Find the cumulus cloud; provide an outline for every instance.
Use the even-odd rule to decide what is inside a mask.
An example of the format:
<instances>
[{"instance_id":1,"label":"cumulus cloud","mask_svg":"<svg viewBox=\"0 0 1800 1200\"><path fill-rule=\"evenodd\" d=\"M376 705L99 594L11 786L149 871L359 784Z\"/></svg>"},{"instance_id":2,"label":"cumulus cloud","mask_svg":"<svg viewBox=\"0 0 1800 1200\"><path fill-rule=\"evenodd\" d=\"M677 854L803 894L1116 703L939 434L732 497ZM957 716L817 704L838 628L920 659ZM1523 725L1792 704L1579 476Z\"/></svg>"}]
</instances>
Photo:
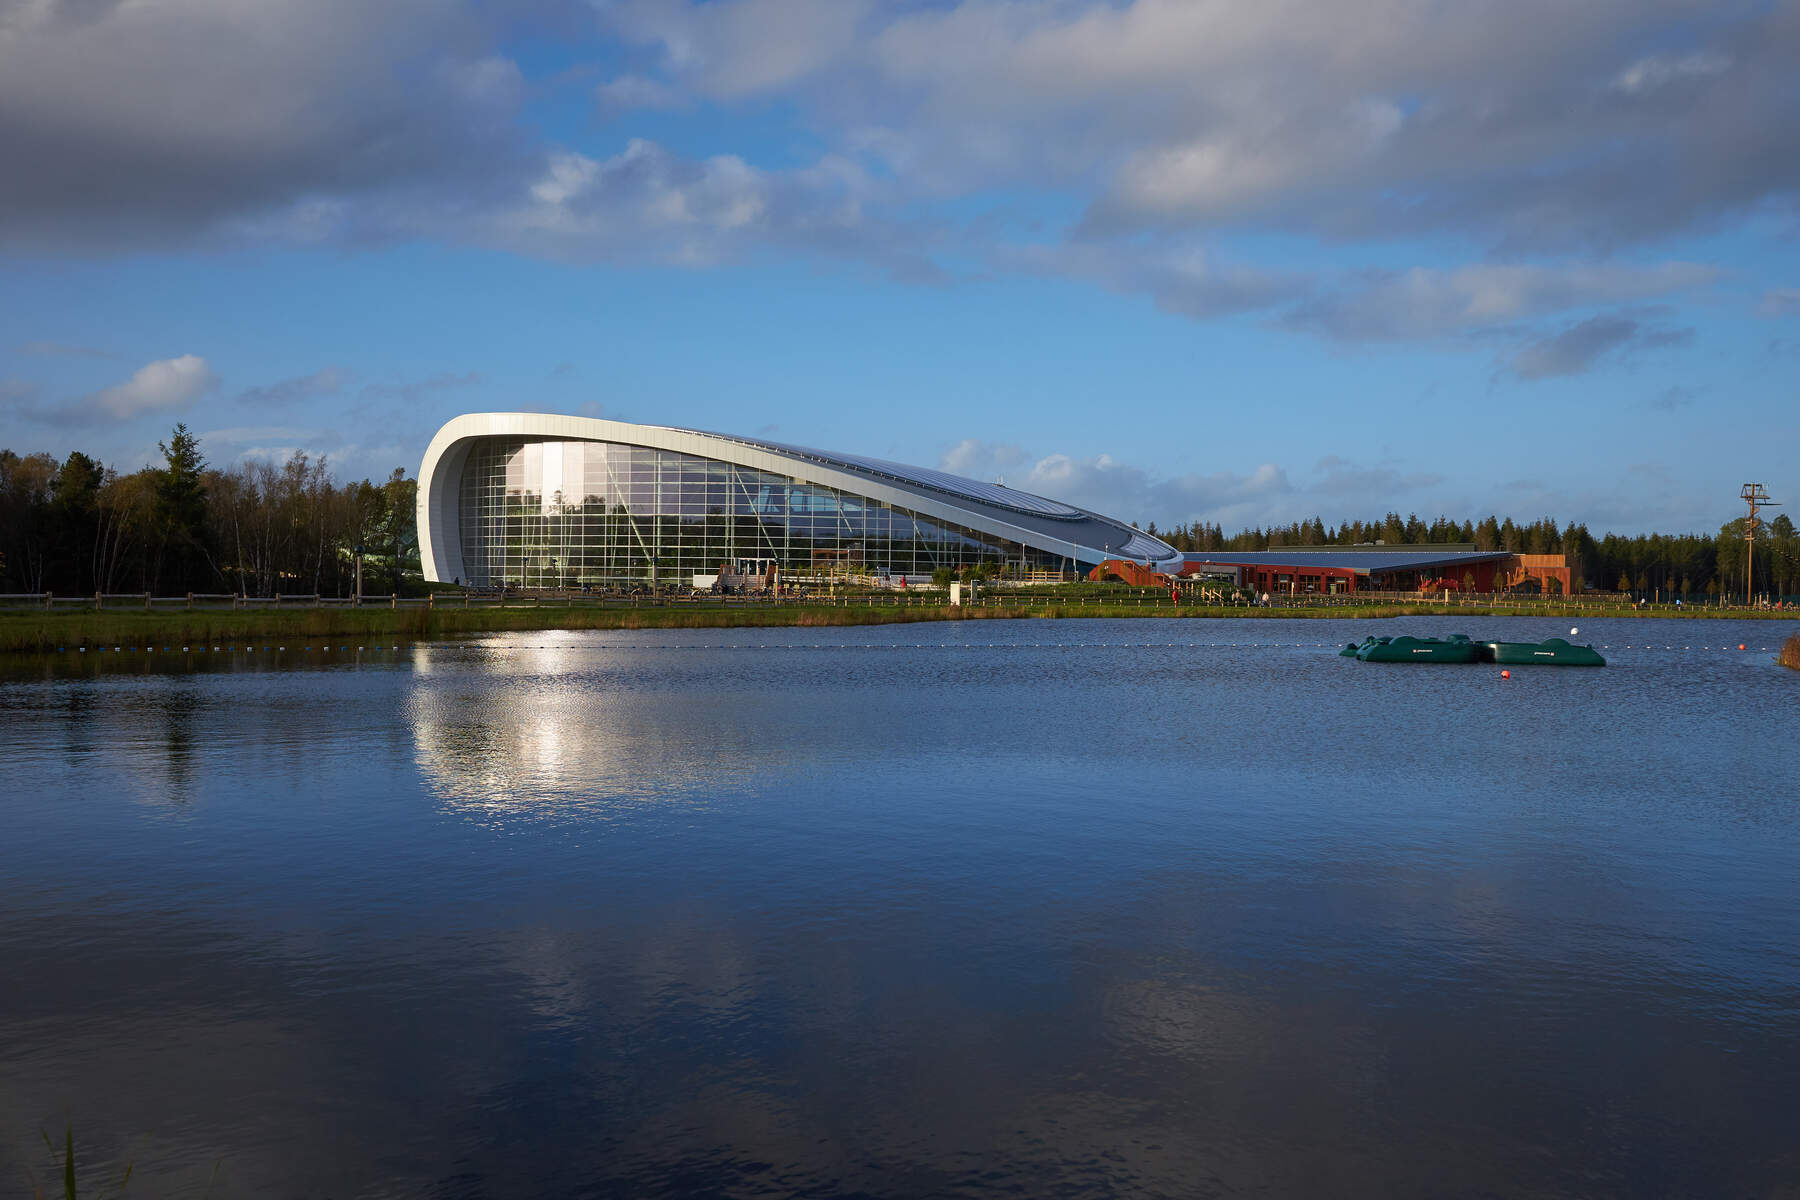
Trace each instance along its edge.
<instances>
[{"instance_id":1,"label":"cumulus cloud","mask_svg":"<svg viewBox=\"0 0 1800 1200\"><path fill-rule=\"evenodd\" d=\"M530 188L526 201L502 219L503 235L542 251L559 250L593 258L645 250L644 235L650 235L665 254L694 263L704 263L724 254L733 241L771 218L775 181L736 156L723 155L700 161L683 159L650 142L634 139L619 155L601 161L576 153L555 154Z\"/></svg>"},{"instance_id":2,"label":"cumulus cloud","mask_svg":"<svg viewBox=\"0 0 1800 1200\"><path fill-rule=\"evenodd\" d=\"M987 442L973 438L965 438L946 450L940 459L939 469L967 478L991 482L1001 478L1009 471L1015 470L1029 462L1029 455L1022 447L1012 444Z\"/></svg>"},{"instance_id":3,"label":"cumulus cloud","mask_svg":"<svg viewBox=\"0 0 1800 1200\"><path fill-rule=\"evenodd\" d=\"M47 424L68 426L117 424L156 413L174 412L190 405L217 386L217 379L204 357L190 354L148 363L125 380L92 393L59 402L45 403L38 400L40 388L18 386L0 393L0 401L6 402L15 416Z\"/></svg>"},{"instance_id":4,"label":"cumulus cloud","mask_svg":"<svg viewBox=\"0 0 1800 1200\"><path fill-rule=\"evenodd\" d=\"M128 421L148 415L178 411L194 403L217 385L217 378L203 357L188 354L169 359L153 361L135 371L129 379L61 404L38 407L28 415L51 424L70 425Z\"/></svg>"},{"instance_id":5,"label":"cumulus cloud","mask_svg":"<svg viewBox=\"0 0 1800 1200\"><path fill-rule=\"evenodd\" d=\"M803 168L766 171L733 154L687 159L648 139L633 139L617 154L603 160L572 152L553 154L517 200L494 218L486 236L495 243L545 257L592 261L625 259L701 267L735 259L757 248L775 245L875 260L903 275L928 278L936 271L885 223L868 221L863 207L872 189L865 171L847 159L829 158Z\"/></svg>"},{"instance_id":6,"label":"cumulus cloud","mask_svg":"<svg viewBox=\"0 0 1800 1200\"><path fill-rule=\"evenodd\" d=\"M147 414L175 410L191 403L216 385L217 380L203 357L187 354L170 359L154 361L140 368L127 380L85 397L78 403L96 410L99 415L119 420L127 420Z\"/></svg>"},{"instance_id":7,"label":"cumulus cloud","mask_svg":"<svg viewBox=\"0 0 1800 1200\"><path fill-rule=\"evenodd\" d=\"M1800 52L1800 9L1747 4L1694 23L1688 0L1271 1L1248 6L1207 0L947 0L929 5L868 0L502 0L276 0L245 7L195 0L0 3L0 162L0 246L21 251L137 247L194 238L349 245L419 237L574 262L736 263L773 248L871 264L901 279L931 282L993 270L1055 275L1150 299L1162 310L1199 319L1260 311L1280 325L1343 340L1445 338L1673 294L1706 282L1698 264L1625 267L1619 249L1711 227L1744 211L1791 213L1800 190L1800 96L1790 83ZM1480 262L1454 270L1383 268L1341 278L1221 252L1231 236L1267 234L1381 248L1423 234L1448 236ZM608 123L559 142L527 101L578 79ZM529 78L505 47L551 31L585 61L551 78ZM709 152L692 153L643 135L647 110L706 112ZM972 212L1020 196L1047 227L1023 245L996 239ZM752 117L743 145L717 144L737 116Z\"/></svg>"},{"instance_id":8,"label":"cumulus cloud","mask_svg":"<svg viewBox=\"0 0 1800 1200\"><path fill-rule=\"evenodd\" d=\"M1573 7L1554 0L1480 0L1446 7L1431 0L1279 0L1250 6L1176 0L1081 0L1026 5L970 0L925 6L762 0L646 0L601 8L607 29L654 52L645 70L670 87L719 101L778 96L804 106L814 124L915 182L949 194L993 185L1062 187L1089 203L1089 229L1232 226L1372 238L1446 229L1515 248L1607 245L1668 234L1772 199L1791 205L1800 176L1800 100L1787 82L1800 51L1800 22L1791 6L1742 6L1696 25L1682 0L1602 0ZM1631 51L1653 43L1677 48L1655 56Z\"/></svg>"},{"instance_id":9,"label":"cumulus cloud","mask_svg":"<svg viewBox=\"0 0 1800 1200\"><path fill-rule=\"evenodd\" d=\"M481 46L471 9L438 0L400 0L374 5L355 0L312 0L239 6L196 0L100 3L14 3L0 11L0 161L0 240L22 247L134 245L216 231L233 222L315 205L324 199L366 199L402 189L455 188L466 202L519 148L510 124L522 92L518 69Z\"/></svg>"}]
</instances>

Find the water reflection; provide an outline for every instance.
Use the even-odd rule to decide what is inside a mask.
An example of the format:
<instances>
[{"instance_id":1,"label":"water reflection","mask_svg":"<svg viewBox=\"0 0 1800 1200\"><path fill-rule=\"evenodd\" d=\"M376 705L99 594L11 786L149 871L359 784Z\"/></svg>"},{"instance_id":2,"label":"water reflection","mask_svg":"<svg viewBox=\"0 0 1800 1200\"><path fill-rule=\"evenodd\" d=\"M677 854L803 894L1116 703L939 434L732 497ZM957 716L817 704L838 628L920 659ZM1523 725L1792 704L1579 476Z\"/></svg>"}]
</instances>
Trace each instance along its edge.
<instances>
[{"instance_id":1,"label":"water reflection","mask_svg":"<svg viewBox=\"0 0 1800 1200\"><path fill-rule=\"evenodd\" d=\"M938 1194L1775 1194L1798 1183L1790 1080L1800 1073L1800 820L1774 785L1746 796L1732 713L1785 678L1660 656L1502 691L1480 674L1377 672L1304 648L1032 647L1030 630L982 631L999 649L959 645L947 626L926 653L794 630L779 649L695 650L697 639L570 635L426 649L371 669L82 673L0 687L0 749L12 787L0 799L0 955L28 981L0 1000L0 1179L44 1163L28 1132L70 1116L100 1165L134 1160L143 1195L198 1195L215 1156L226 1156L217 1195ZM1772 780L1800 767L1792 741L1758 748ZM1102 623L1085 641L1128 640L1125 623ZM1550 746L1562 756L1554 772L1522 771ZM137 802L179 796L181 821Z\"/></svg>"},{"instance_id":2,"label":"water reflection","mask_svg":"<svg viewBox=\"0 0 1800 1200\"><path fill-rule=\"evenodd\" d=\"M769 739L757 733L764 716L740 698L647 689L645 674L667 669L654 651L579 646L506 646L503 653L473 657L468 649L421 648L416 657L417 680L406 709L423 778L439 797L458 809L498 816L591 820L646 802L674 799L703 800L718 789L745 786L770 767ZM785 772L798 765L786 757L780 765Z\"/></svg>"}]
</instances>

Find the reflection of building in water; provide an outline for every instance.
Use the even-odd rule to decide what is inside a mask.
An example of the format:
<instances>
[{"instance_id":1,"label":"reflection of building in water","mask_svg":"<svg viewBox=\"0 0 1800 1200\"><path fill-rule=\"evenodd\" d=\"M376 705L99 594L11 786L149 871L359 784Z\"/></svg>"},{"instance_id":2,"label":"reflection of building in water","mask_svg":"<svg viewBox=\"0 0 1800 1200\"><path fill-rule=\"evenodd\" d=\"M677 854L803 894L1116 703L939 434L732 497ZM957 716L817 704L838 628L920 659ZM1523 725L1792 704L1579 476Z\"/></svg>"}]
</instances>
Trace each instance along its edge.
<instances>
[{"instance_id":1,"label":"reflection of building in water","mask_svg":"<svg viewBox=\"0 0 1800 1200\"><path fill-rule=\"evenodd\" d=\"M574 715L570 689L564 685L543 688L495 685L495 675L508 683L522 676L570 669L566 655L553 649L512 652L483 660L479 673L445 669L446 650L421 645L414 656L419 684L408 700L417 761L432 789L447 801L506 809L528 807L574 785L575 757L591 779L609 775L611 752L606 728L578 730L577 720L592 720L594 714ZM568 745L572 737L582 745Z\"/></svg>"},{"instance_id":2,"label":"reflection of building in water","mask_svg":"<svg viewBox=\"0 0 1800 1200\"><path fill-rule=\"evenodd\" d=\"M895 575L927 574L939 567L988 564L1016 573L1069 576L1109 557L1178 564L1180 558L1170 546L1119 521L1038 496L925 468L744 438L586 418L515 413L465 415L446 424L431 441L420 470L418 521L426 577L484 585L584 585L634 581L680 583L719 572L722 565L795 575L848 571Z\"/></svg>"},{"instance_id":3,"label":"reflection of building in water","mask_svg":"<svg viewBox=\"0 0 1800 1200\"><path fill-rule=\"evenodd\" d=\"M417 762L430 789L454 806L520 814L602 816L609 810L706 794L718 785L741 792L769 773L784 774L794 756L783 750L778 717L768 707L706 688L707 679L681 676L668 651L607 644L606 635L533 633L552 644L524 646L498 638L489 653L455 647L419 645L415 653L416 684L407 703Z\"/></svg>"}]
</instances>

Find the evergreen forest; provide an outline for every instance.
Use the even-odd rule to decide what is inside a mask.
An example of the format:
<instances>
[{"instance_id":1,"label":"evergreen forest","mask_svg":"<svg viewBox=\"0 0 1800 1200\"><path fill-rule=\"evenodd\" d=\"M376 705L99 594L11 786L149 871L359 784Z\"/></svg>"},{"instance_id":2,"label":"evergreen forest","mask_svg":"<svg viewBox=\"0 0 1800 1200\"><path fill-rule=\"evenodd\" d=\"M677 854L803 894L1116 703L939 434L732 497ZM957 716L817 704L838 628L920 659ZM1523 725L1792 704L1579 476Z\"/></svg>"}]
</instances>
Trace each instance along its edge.
<instances>
[{"instance_id":1,"label":"evergreen forest","mask_svg":"<svg viewBox=\"0 0 1800 1200\"><path fill-rule=\"evenodd\" d=\"M384 481L337 482L325 458L296 452L283 462L249 459L224 468L207 464L196 435L180 424L159 448L165 461L126 474L78 451L59 461L51 454L0 450L0 592L75 595L146 592L160 596L198 593L351 595L355 588L355 549L362 546L365 595L405 590L408 575L417 589L418 563L414 481L398 468Z\"/></svg>"}]
</instances>

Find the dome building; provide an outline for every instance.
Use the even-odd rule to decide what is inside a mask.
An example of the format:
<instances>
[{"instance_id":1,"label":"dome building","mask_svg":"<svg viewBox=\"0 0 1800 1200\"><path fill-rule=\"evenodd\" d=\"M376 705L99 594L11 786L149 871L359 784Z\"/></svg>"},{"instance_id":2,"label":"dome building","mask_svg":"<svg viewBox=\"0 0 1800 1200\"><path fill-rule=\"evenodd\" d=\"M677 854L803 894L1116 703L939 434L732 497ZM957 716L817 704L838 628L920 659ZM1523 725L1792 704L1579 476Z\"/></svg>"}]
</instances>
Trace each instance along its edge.
<instances>
[{"instance_id":1,"label":"dome building","mask_svg":"<svg viewBox=\"0 0 1800 1200\"><path fill-rule=\"evenodd\" d=\"M606 586L634 583L687 585L722 569L759 576L772 568L788 578L844 573L927 576L936 568L984 565L1024 578L1070 578L1107 559L1132 559L1165 571L1180 567L1183 557L1167 544L1117 520L1037 495L936 470L744 437L583 417L525 413L487 413L454 417L430 441L419 474L417 523L425 578L491 587Z\"/></svg>"}]
</instances>

